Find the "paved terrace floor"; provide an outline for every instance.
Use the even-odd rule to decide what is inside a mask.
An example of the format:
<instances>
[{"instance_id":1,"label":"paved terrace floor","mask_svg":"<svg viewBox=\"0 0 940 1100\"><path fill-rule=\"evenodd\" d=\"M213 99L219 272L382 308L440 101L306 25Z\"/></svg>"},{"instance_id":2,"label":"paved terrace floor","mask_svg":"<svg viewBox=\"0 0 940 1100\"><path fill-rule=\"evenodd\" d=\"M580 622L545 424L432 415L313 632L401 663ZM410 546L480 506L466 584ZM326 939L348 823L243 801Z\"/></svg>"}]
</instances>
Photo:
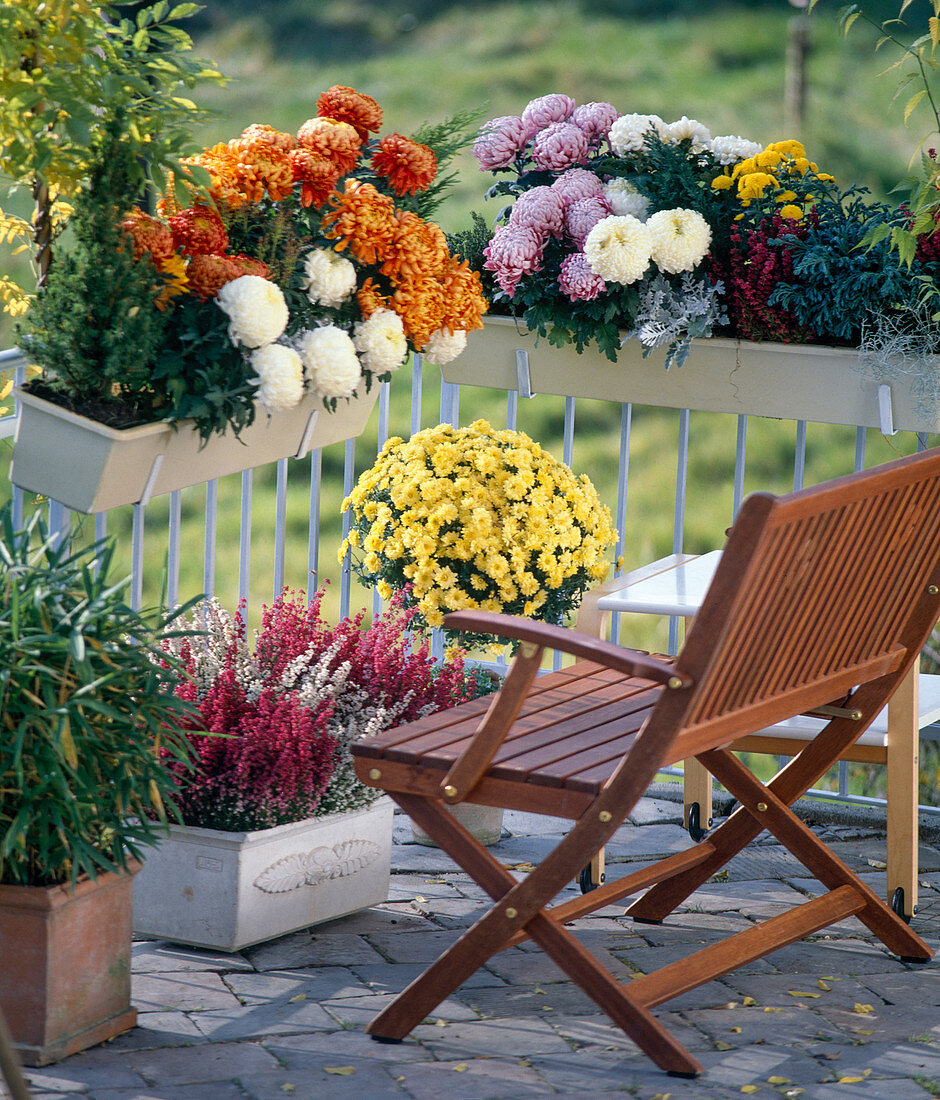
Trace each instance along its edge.
<instances>
[{"instance_id":1,"label":"paved terrace floor","mask_svg":"<svg viewBox=\"0 0 940 1100\"><path fill-rule=\"evenodd\" d=\"M923 966L905 965L887 953L854 918L663 1005L655 1012L706 1067L696 1081L672 1078L656 1069L536 947L526 944L497 955L401 1045L376 1044L363 1033L364 1023L483 911L482 893L441 852L413 845L407 819L397 816L391 896L385 905L230 956L154 942L135 943L134 1001L139 1011L139 1027L110 1043L27 1075L37 1098L90 1096L104 1100L323 1100L407 1098L414 1100L474 1100L576 1095L582 1100L620 1093L663 1100L779 1095L838 1100L915 1100L940 1094L940 957ZM576 924L577 935L623 977L657 967L816 894L820 886L776 843L764 842L734 860L728 872L702 888L662 926L633 924L613 905ZM646 798L608 849L608 874L617 875L692 843L680 825L681 807L668 799ZM841 857L879 892L883 891L884 828L831 822L815 825ZM502 841L493 851L521 875L553 845L563 822L507 813ZM935 949L940 949L940 847L935 833L921 849L921 904L913 925Z\"/></svg>"}]
</instances>

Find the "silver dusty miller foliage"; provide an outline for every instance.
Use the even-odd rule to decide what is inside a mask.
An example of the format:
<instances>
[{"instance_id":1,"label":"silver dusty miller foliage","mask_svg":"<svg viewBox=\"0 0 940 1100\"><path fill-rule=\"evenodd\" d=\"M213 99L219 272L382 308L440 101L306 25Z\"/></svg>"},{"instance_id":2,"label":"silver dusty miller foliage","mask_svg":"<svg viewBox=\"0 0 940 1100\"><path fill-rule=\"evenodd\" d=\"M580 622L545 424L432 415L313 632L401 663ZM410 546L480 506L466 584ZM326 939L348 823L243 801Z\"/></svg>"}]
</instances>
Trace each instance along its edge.
<instances>
[{"instance_id":1,"label":"silver dusty miller foliage","mask_svg":"<svg viewBox=\"0 0 940 1100\"><path fill-rule=\"evenodd\" d=\"M710 336L714 325L727 323L728 318L720 297L725 289L722 282L713 283L706 277L697 279L693 273L683 273L678 288L661 274L640 286L639 305L635 325L625 339L637 338L643 346L643 358L647 357L654 348L668 344L665 368L675 365L680 368L688 356L693 338Z\"/></svg>"},{"instance_id":2,"label":"silver dusty miller foliage","mask_svg":"<svg viewBox=\"0 0 940 1100\"><path fill-rule=\"evenodd\" d=\"M869 313L862 319L858 364L858 369L877 384L887 384L901 376L910 376L912 380L912 394L917 410L922 411L934 409L940 400L940 370L936 359L940 346L940 323L929 303L923 302L914 307L893 313Z\"/></svg>"}]
</instances>

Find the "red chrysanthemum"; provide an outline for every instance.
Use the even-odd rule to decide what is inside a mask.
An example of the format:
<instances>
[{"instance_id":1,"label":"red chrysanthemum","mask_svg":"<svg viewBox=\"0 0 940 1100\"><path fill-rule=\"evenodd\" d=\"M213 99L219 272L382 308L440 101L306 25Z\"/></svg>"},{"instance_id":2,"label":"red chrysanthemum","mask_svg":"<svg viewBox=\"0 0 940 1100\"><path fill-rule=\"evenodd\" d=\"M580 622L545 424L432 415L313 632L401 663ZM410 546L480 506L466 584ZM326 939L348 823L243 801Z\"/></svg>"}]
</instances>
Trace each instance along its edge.
<instances>
[{"instance_id":1,"label":"red chrysanthemum","mask_svg":"<svg viewBox=\"0 0 940 1100\"><path fill-rule=\"evenodd\" d=\"M396 195L413 194L428 187L437 174L437 163L433 151L427 146L416 142L399 134L391 134L384 138L372 157L372 167L376 174L386 178Z\"/></svg>"},{"instance_id":2,"label":"red chrysanthemum","mask_svg":"<svg viewBox=\"0 0 940 1100\"><path fill-rule=\"evenodd\" d=\"M133 243L135 258L139 259L144 253L150 253L155 263L169 258L174 252L174 243L170 230L167 225L135 207L121 223L121 227L130 237Z\"/></svg>"},{"instance_id":3,"label":"red chrysanthemum","mask_svg":"<svg viewBox=\"0 0 940 1100\"><path fill-rule=\"evenodd\" d=\"M351 124L356 130L362 142L368 141L369 132L376 133L382 125L382 109L372 97L345 86L333 86L322 93L317 102L317 115L328 117Z\"/></svg>"},{"instance_id":4,"label":"red chrysanthemum","mask_svg":"<svg viewBox=\"0 0 940 1100\"><path fill-rule=\"evenodd\" d=\"M228 236L219 213L213 208L200 204L195 204L170 217L169 226L174 246L190 256L201 254L224 254L228 247Z\"/></svg>"},{"instance_id":5,"label":"red chrysanthemum","mask_svg":"<svg viewBox=\"0 0 940 1100\"><path fill-rule=\"evenodd\" d=\"M326 201L327 197L335 187L339 177L334 162L305 148L296 148L289 153L294 180L301 183L301 203L303 207L313 206L318 208Z\"/></svg>"},{"instance_id":6,"label":"red chrysanthemum","mask_svg":"<svg viewBox=\"0 0 940 1100\"><path fill-rule=\"evenodd\" d=\"M187 269L188 286L189 292L196 295L203 301L215 297L223 286L237 278L248 274L267 277L269 273L267 266L261 261L240 255L232 256L200 254L192 258Z\"/></svg>"}]
</instances>

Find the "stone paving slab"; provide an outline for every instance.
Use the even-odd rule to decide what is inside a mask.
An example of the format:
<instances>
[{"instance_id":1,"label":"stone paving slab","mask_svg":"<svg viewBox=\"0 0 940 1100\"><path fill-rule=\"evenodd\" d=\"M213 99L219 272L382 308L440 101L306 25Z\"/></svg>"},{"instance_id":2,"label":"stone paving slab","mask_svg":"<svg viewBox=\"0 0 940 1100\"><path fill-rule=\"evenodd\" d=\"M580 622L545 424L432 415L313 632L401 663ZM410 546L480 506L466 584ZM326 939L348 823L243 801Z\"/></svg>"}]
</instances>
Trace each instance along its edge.
<instances>
[{"instance_id":1,"label":"stone paving slab","mask_svg":"<svg viewBox=\"0 0 940 1100\"><path fill-rule=\"evenodd\" d=\"M398 814L389 901L372 909L230 955L147 940L134 944L133 985L139 1027L105 1045L27 1075L37 1100L91 1097L100 1100L344 1100L498 1100L569 1094L583 1100L629 1094L644 1100L723 1100L744 1095L877 1100L917 1100L940 1095L940 957L925 966L906 965L890 955L854 917L665 1003L654 1014L704 1064L705 1073L693 1081L667 1077L529 940L492 958L399 1044L377 1044L363 1031L366 1023L460 935L485 908L486 895L440 851L413 844L408 821ZM608 906L570 926L575 936L622 980L685 956L821 892L819 885L772 837L764 835L660 925L641 924L622 916L626 902ZM608 848L608 879L618 878L692 843L680 824L681 804L652 797L642 800ZM495 857L521 880L570 826L568 821L507 812ZM823 824L817 828L872 888L883 890L883 832L864 826ZM930 944L940 948L940 846L922 845L920 907L912 925ZM568 884L558 898L579 897L577 885Z\"/></svg>"}]
</instances>

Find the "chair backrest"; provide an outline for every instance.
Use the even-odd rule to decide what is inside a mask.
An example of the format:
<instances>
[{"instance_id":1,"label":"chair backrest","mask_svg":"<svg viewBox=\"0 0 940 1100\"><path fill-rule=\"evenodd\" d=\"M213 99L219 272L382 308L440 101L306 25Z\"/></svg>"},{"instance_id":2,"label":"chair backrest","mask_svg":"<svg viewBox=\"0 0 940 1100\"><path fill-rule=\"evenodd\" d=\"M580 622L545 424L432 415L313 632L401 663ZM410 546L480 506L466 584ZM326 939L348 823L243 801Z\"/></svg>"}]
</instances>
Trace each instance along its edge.
<instances>
[{"instance_id":1,"label":"chair backrest","mask_svg":"<svg viewBox=\"0 0 940 1100\"><path fill-rule=\"evenodd\" d=\"M676 664L696 680L695 698L685 716L685 731L700 733L702 745L722 743L736 728L760 728L805 709L831 702L858 686L878 680L878 693L886 699L919 653L940 613L940 448L780 497L757 493L746 500L731 534L718 570Z\"/></svg>"}]
</instances>

